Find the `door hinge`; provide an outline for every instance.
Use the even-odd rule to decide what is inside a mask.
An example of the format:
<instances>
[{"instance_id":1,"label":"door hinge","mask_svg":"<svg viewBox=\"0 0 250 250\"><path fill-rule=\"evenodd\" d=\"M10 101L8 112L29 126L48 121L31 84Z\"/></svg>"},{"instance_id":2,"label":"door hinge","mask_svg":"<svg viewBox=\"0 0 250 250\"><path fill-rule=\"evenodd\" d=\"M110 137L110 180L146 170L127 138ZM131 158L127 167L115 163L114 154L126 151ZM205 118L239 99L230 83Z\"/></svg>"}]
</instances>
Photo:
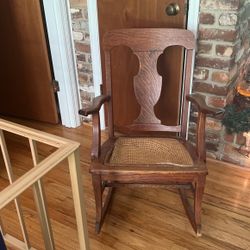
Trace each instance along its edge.
<instances>
[{"instance_id":1,"label":"door hinge","mask_svg":"<svg viewBox=\"0 0 250 250\"><path fill-rule=\"evenodd\" d=\"M59 82L57 80L53 80L52 83L54 91L55 92L59 92L60 90L59 86Z\"/></svg>"}]
</instances>

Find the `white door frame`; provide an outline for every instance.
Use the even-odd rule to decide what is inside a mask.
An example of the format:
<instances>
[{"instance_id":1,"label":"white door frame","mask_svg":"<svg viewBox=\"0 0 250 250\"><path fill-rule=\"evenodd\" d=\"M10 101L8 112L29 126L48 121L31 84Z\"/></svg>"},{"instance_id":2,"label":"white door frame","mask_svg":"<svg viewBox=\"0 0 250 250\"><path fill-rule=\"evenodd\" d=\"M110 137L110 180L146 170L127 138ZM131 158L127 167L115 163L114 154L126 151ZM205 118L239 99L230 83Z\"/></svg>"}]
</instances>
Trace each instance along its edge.
<instances>
[{"instance_id":1,"label":"white door frame","mask_svg":"<svg viewBox=\"0 0 250 250\"><path fill-rule=\"evenodd\" d=\"M78 111L81 106L76 63L75 56L74 42L73 41L69 1L67 0L43 0L43 3L49 41L55 78L59 83L60 90L58 94L59 107L61 116L62 125L74 128L80 125L80 116L78 115Z\"/></svg>"},{"instance_id":2,"label":"white door frame","mask_svg":"<svg viewBox=\"0 0 250 250\"><path fill-rule=\"evenodd\" d=\"M95 95L99 95L100 93L100 84L102 84L102 80L101 59L100 53L99 32L98 22L97 7L97 0L89 0L87 1L88 5L89 28L90 34L91 50L93 70L93 75ZM189 0L189 7L188 16L187 29L192 31L195 35L197 37L198 26L199 16L199 9L200 1L198 0ZM102 109L101 116L101 128L104 129L105 127L104 112ZM195 53L194 52L193 57L194 58L195 57ZM193 78L191 74L191 79ZM191 83L191 88L192 86L192 81ZM193 66L194 68L194 64L193 62Z\"/></svg>"},{"instance_id":3,"label":"white door frame","mask_svg":"<svg viewBox=\"0 0 250 250\"><path fill-rule=\"evenodd\" d=\"M99 32L98 17L97 0L87 0L88 12L89 29L90 35L90 42L92 61L93 79L95 95L96 96L100 95L101 93L100 85L101 85L103 80L102 77L102 69L101 60L100 47ZM101 129L105 129L105 125L104 108L102 108L100 112L100 121Z\"/></svg>"}]
</instances>

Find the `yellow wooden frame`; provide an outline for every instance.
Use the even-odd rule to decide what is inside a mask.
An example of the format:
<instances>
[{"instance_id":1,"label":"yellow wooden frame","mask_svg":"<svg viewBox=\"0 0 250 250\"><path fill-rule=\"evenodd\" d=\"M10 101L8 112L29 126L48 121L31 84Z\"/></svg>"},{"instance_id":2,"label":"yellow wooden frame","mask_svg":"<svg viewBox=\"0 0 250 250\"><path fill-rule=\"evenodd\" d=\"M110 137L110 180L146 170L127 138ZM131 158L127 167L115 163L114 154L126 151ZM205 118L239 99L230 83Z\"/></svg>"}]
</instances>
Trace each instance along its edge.
<instances>
[{"instance_id":1,"label":"yellow wooden frame","mask_svg":"<svg viewBox=\"0 0 250 250\"><path fill-rule=\"evenodd\" d=\"M55 249L53 235L49 219L47 213L47 207L41 178L44 176L66 158L68 159L69 169L74 203L76 218L80 249L81 250L88 250L89 248L86 214L83 196L83 192L80 167L79 148L80 144L76 142L27 127L4 120L0 118L0 145L10 184L10 185L0 192L0 210L12 201L14 201L18 215L19 221L22 231L24 242L14 238L10 235L6 234L1 222L0 222L2 234L6 242L20 249L34 249L30 245L22 210L18 197L21 194L27 189L32 186L39 217L46 250L51 250ZM8 152L6 145L3 130L23 137L28 138L30 146L34 167L15 181L13 177L12 168ZM36 146L36 142L40 142L57 148L58 149L49 156L41 161L39 159Z\"/></svg>"}]
</instances>

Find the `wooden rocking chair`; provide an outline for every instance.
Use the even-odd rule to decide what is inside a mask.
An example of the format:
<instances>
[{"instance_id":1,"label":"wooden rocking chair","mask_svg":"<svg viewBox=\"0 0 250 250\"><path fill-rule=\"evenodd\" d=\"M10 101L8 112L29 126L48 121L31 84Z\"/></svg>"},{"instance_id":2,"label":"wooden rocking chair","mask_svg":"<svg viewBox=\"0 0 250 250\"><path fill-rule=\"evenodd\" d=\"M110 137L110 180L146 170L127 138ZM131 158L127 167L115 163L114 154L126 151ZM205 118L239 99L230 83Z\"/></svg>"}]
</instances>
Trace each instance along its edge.
<instances>
[{"instance_id":1,"label":"wooden rocking chair","mask_svg":"<svg viewBox=\"0 0 250 250\"><path fill-rule=\"evenodd\" d=\"M95 98L91 107L79 110L79 114L86 116L92 113L93 119L93 142L91 154L91 171L96 203L96 232L99 233L112 195L113 187L121 185L174 185L178 187L185 210L193 228L197 235L201 235L201 206L207 172L206 163L205 134L205 120L207 114L216 114L218 110L208 107L202 96L197 94L189 95L190 87L190 79L192 67L192 54L195 47L195 38L191 31L180 29L156 29L132 29L116 30L109 32L104 36L103 45L105 56L106 82L106 95L102 95ZM121 45L129 47L138 58L140 62L139 72L134 78L134 90L137 101L140 105L140 113L133 123L126 127L126 133L121 136L115 136L115 129L113 119L111 65L111 49ZM160 96L162 83L157 71L157 59L163 52L165 48L174 45L182 46L185 50L185 58L184 81L181 96L181 112L178 126L164 126L154 113L154 107ZM197 134L196 148L192 146L186 139L189 101L193 103L198 109ZM109 139L102 145L100 138L100 123L99 110L105 102L107 102ZM192 209L185 194L185 189L188 185L194 191L194 204ZM108 188L108 194L103 201L104 188ZM169 137L170 132L174 133L172 137ZM159 136L158 131L163 132Z\"/></svg>"}]
</instances>

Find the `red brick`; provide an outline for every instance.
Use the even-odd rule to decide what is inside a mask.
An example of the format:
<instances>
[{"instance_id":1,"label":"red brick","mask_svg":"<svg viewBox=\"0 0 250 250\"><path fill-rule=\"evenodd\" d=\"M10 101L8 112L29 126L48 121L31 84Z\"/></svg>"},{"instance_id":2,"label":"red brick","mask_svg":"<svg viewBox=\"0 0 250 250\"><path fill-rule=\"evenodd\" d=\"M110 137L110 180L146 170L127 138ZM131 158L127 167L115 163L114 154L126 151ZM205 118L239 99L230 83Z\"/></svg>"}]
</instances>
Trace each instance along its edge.
<instances>
[{"instance_id":1,"label":"red brick","mask_svg":"<svg viewBox=\"0 0 250 250\"><path fill-rule=\"evenodd\" d=\"M90 46L91 45L87 44L76 42L75 45L76 50L80 52L89 53L90 53Z\"/></svg>"},{"instance_id":2,"label":"red brick","mask_svg":"<svg viewBox=\"0 0 250 250\"><path fill-rule=\"evenodd\" d=\"M196 92L200 92L213 94L222 96L226 96L227 94L227 87L220 87L214 84L205 83L199 82L194 82L193 85L193 91Z\"/></svg>"},{"instance_id":3,"label":"red brick","mask_svg":"<svg viewBox=\"0 0 250 250\"><path fill-rule=\"evenodd\" d=\"M194 79L197 80L207 80L208 78L209 71L206 69L195 68L194 73Z\"/></svg>"},{"instance_id":4,"label":"red brick","mask_svg":"<svg viewBox=\"0 0 250 250\"><path fill-rule=\"evenodd\" d=\"M206 123L206 128L209 129L216 131L221 131L222 127L221 121L208 117L207 116Z\"/></svg>"},{"instance_id":5,"label":"red brick","mask_svg":"<svg viewBox=\"0 0 250 250\"><path fill-rule=\"evenodd\" d=\"M210 43L199 43L198 48L198 54L209 54L211 52L212 48L212 44Z\"/></svg>"},{"instance_id":6,"label":"red brick","mask_svg":"<svg viewBox=\"0 0 250 250\"><path fill-rule=\"evenodd\" d=\"M79 82L83 84L88 82L88 75L86 74L80 73L78 74L79 80Z\"/></svg>"},{"instance_id":7,"label":"red brick","mask_svg":"<svg viewBox=\"0 0 250 250\"><path fill-rule=\"evenodd\" d=\"M197 56L196 59L196 66L212 68L219 69L226 69L230 68L233 63L234 63L232 59L224 59L226 60L215 58L211 58L199 56Z\"/></svg>"},{"instance_id":8,"label":"red brick","mask_svg":"<svg viewBox=\"0 0 250 250\"><path fill-rule=\"evenodd\" d=\"M235 26L237 23L238 18L236 13L224 13L220 15L219 20L219 24L222 26Z\"/></svg>"},{"instance_id":9,"label":"red brick","mask_svg":"<svg viewBox=\"0 0 250 250\"><path fill-rule=\"evenodd\" d=\"M83 32L75 31L73 31L73 39L76 41L80 41L84 39L84 35Z\"/></svg>"},{"instance_id":10,"label":"red brick","mask_svg":"<svg viewBox=\"0 0 250 250\"><path fill-rule=\"evenodd\" d=\"M211 106L218 108L224 108L225 106L226 101L225 98L213 96L207 96L207 103L210 107Z\"/></svg>"},{"instance_id":11,"label":"red brick","mask_svg":"<svg viewBox=\"0 0 250 250\"><path fill-rule=\"evenodd\" d=\"M89 91L80 90L80 94L82 99L83 99L86 106L90 106L92 103L93 97L93 93L87 92Z\"/></svg>"},{"instance_id":12,"label":"red brick","mask_svg":"<svg viewBox=\"0 0 250 250\"><path fill-rule=\"evenodd\" d=\"M220 83L228 83L230 80L229 73L220 71L216 71L212 73L212 81Z\"/></svg>"},{"instance_id":13,"label":"red brick","mask_svg":"<svg viewBox=\"0 0 250 250\"><path fill-rule=\"evenodd\" d=\"M72 19L74 19L83 18L83 14L82 9L75 9L71 10L71 15Z\"/></svg>"},{"instance_id":14,"label":"red brick","mask_svg":"<svg viewBox=\"0 0 250 250\"><path fill-rule=\"evenodd\" d=\"M238 135L237 133L236 139L236 143L239 145L244 145L245 143L245 136L244 138L243 133L239 133Z\"/></svg>"},{"instance_id":15,"label":"red brick","mask_svg":"<svg viewBox=\"0 0 250 250\"><path fill-rule=\"evenodd\" d=\"M216 45L216 55L221 56L229 57L233 55L234 49L232 46L224 45Z\"/></svg>"},{"instance_id":16,"label":"red brick","mask_svg":"<svg viewBox=\"0 0 250 250\"><path fill-rule=\"evenodd\" d=\"M200 6L202 9L223 10L238 10L240 6L240 0L201 0Z\"/></svg>"},{"instance_id":17,"label":"red brick","mask_svg":"<svg viewBox=\"0 0 250 250\"><path fill-rule=\"evenodd\" d=\"M235 142L234 141L235 136L236 135L232 134L225 133L224 138L225 141L231 143Z\"/></svg>"},{"instance_id":18,"label":"red brick","mask_svg":"<svg viewBox=\"0 0 250 250\"><path fill-rule=\"evenodd\" d=\"M86 7L86 1L72 0L70 0L69 3L70 4L70 8L75 8L73 9L77 8L81 8Z\"/></svg>"},{"instance_id":19,"label":"red brick","mask_svg":"<svg viewBox=\"0 0 250 250\"><path fill-rule=\"evenodd\" d=\"M207 150L208 150L216 152L218 149L219 145L217 142L216 144L212 143L206 142L206 146Z\"/></svg>"},{"instance_id":20,"label":"red brick","mask_svg":"<svg viewBox=\"0 0 250 250\"><path fill-rule=\"evenodd\" d=\"M78 54L77 56L77 60L80 61L85 62L86 60L86 58L84 54Z\"/></svg>"},{"instance_id":21,"label":"red brick","mask_svg":"<svg viewBox=\"0 0 250 250\"><path fill-rule=\"evenodd\" d=\"M214 24L215 19L214 15L213 15L210 13L202 13L204 12L200 13L199 22L202 24Z\"/></svg>"},{"instance_id":22,"label":"red brick","mask_svg":"<svg viewBox=\"0 0 250 250\"><path fill-rule=\"evenodd\" d=\"M237 30L227 30L211 28L200 28L199 31L199 36L200 40L215 40L233 42L238 38L238 34Z\"/></svg>"},{"instance_id":23,"label":"red brick","mask_svg":"<svg viewBox=\"0 0 250 250\"><path fill-rule=\"evenodd\" d=\"M218 144L220 141L220 133L212 133L209 131L207 131L206 134L206 141L214 144Z\"/></svg>"},{"instance_id":24,"label":"red brick","mask_svg":"<svg viewBox=\"0 0 250 250\"><path fill-rule=\"evenodd\" d=\"M236 156L234 155L238 154L237 150L238 149L230 144L226 144L224 147L224 153L227 155Z\"/></svg>"},{"instance_id":25,"label":"red brick","mask_svg":"<svg viewBox=\"0 0 250 250\"><path fill-rule=\"evenodd\" d=\"M194 134L196 134L196 126L192 125L190 125L189 128L189 133Z\"/></svg>"}]
</instances>

